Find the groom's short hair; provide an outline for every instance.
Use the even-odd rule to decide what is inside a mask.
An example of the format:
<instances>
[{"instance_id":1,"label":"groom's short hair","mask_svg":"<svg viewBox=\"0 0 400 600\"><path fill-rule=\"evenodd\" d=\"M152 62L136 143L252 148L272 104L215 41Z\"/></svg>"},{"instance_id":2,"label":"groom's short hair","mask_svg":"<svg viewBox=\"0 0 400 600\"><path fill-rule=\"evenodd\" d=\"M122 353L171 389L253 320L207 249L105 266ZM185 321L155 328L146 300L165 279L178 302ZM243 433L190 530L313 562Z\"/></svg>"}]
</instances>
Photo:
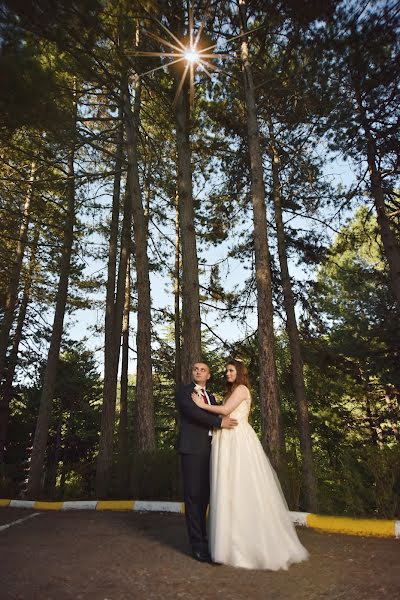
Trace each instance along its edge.
<instances>
[{"instance_id":1,"label":"groom's short hair","mask_svg":"<svg viewBox=\"0 0 400 600\"><path fill-rule=\"evenodd\" d=\"M192 363L191 369L193 370L194 366L197 364L202 364L206 365L210 373L210 367L207 361L203 360L197 360Z\"/></svg>"}]
</instances>

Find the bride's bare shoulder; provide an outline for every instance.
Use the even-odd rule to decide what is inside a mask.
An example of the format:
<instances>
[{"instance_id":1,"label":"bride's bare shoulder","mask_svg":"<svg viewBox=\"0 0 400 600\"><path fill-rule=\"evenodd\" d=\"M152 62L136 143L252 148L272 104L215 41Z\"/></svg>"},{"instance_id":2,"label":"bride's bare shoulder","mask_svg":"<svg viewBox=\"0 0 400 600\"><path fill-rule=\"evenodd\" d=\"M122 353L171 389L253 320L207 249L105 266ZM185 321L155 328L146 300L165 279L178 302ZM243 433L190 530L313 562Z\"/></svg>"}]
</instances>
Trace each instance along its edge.
<instances>
[{"instance_id":1,"label":"bride's bare shoulder","mask_svg":"<svg viewBox=\"0 0 400 600\"><path fill-rule=\"evenodd\" d=\"M241 386L243 390L243 399L246 400L251 403L252 402L251 393L249 388L243 384Z\"/></svg>"},{"instance_id":2,"label":"bride's bare shoulder","mask_svg":"<svg viewBox=\"0 0 400 600\"><path fill-rule=\"evenodd\" d=\"M239 394L244 394L247 396L245 397L250 397L250 392L249 388L245 385L243 384L239 384L236 389L241 393Z\"/></svg>"}]
</instances>

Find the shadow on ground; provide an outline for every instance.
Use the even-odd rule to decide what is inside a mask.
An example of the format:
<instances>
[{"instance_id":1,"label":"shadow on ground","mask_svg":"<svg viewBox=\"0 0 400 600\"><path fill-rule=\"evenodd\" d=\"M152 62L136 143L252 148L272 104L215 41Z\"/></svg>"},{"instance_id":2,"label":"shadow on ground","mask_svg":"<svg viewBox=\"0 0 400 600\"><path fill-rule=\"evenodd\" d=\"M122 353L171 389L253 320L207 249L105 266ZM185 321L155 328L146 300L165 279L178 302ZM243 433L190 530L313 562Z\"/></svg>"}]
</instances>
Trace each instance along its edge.
<instances>
[{"instance_id":1,"label":"shadow on ground","mask_svg":"<svg viewBox=\"0 0 400 600\"><path fill-rule=\"evenodd\" d=\"M43 512L35 517L0 531L0 594L2 600L168 600L174 599L207 600L400 600L400 540L356 537L317 533L308 529L298 529L299 537L310 553L310 561L293 566L286 572L255 571L198 563L191 558L186 536L184 516L172 514L123 512ZM32 511L0 508L0 525L28 516Z\"/></svg>"}]
</instances>

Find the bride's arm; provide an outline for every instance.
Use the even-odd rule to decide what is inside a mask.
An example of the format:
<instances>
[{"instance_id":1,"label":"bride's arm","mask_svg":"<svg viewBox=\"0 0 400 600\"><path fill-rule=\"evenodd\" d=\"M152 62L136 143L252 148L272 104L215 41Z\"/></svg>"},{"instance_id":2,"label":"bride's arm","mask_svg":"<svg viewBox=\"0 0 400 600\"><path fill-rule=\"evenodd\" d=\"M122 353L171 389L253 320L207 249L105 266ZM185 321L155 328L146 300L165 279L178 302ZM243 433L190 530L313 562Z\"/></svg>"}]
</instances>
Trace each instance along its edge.
<instances>
[{"instance_id":1,"label":"bride's arm","mask_svg":"<svg viewBox=\"0 0 400 600\"><path fill-rule=\"evenodd\" d=\"M210 405L204 402L204 400L198 396L195 392L192 395L192 399L198 407L208 412L216 414L224 415L228 415L234 411L239 405L248 395L248 391L247 387L243 385L239 385L229 397L224 405Z\"/></svg>"}]
</instances>

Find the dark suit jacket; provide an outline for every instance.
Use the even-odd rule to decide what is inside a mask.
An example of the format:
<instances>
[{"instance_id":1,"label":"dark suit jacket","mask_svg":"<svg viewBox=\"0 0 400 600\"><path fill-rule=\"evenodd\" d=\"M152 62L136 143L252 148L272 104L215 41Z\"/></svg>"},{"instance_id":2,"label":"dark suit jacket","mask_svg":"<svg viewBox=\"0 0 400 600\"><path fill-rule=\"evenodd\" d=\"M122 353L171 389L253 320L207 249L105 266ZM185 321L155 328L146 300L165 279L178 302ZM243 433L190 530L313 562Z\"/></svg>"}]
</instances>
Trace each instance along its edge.
<instances>
[{"instance_id":1,"label":"dark suit jacket","mask_svg":"<svg viewBox=\"0 0 400 600\"><path fill-rule=\"evenodd\" d=\"M209 452L211 438L209 435L209 429L221 427L221 417L207 412L198 407L193 401L191 397L195 384L191 384L183 386L178 390L176 397L176 402L179 413L180 423L178 438L178 452L184 454L204 454ZM214 396L207 391L211 404L215 405L216 403Z\"/></svg>"}]
</instances>

